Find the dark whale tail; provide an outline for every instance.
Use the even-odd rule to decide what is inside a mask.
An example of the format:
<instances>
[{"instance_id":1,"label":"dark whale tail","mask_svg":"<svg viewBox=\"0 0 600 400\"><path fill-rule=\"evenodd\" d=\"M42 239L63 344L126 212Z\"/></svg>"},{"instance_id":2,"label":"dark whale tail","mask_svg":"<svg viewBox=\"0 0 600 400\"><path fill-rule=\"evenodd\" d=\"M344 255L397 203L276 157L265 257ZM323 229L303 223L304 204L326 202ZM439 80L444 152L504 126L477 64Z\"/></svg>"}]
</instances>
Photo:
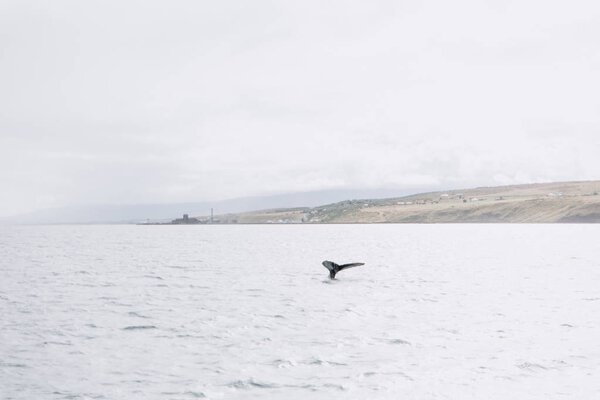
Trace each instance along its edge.
<instances>
[{"instance_id":1,"label":"dark whale tail","mask_svg":"<svg viewBox=\"0 0 600 400\"><path fill-rule=\"evenodd\" d=\"M364 265L364 263L352 263L340 265L330 261L323 261L322 264L324 266L329 270L329 275L330 279L335 279L336 274L340 271L349 268Z\"/></svg>"}]
</instances>

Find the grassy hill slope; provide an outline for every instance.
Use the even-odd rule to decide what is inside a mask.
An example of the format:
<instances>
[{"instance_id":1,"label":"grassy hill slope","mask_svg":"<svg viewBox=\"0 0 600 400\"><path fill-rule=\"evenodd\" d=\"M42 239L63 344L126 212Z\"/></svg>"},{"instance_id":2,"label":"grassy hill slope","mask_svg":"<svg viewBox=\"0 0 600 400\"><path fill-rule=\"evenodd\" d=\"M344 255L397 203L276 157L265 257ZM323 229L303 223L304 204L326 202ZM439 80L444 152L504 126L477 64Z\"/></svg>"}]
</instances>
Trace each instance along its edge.
<instances>
[{"instance_id":1,"label":"grassy hill slope","mask_svg":"<svg viewBox=\"0 0 600 400\"><path fill-rule=\"evenodd\" d=\"M220 223L483 223L487 222L502 223L544 223L567 222L600 222L600 181L588 181L584 182L566 182L490 187L424 193L395 198L381 199L350 200L317 207L255 211L245 213L221 215L217 217Z\"/></svg>"}]
</instances>

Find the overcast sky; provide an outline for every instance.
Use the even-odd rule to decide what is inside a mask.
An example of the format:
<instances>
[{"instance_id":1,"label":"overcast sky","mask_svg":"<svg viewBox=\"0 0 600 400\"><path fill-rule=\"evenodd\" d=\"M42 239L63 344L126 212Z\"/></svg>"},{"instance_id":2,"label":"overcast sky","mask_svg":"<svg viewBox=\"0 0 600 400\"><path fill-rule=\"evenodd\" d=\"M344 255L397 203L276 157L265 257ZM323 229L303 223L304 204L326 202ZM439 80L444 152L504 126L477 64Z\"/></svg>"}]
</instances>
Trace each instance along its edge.
<instances>
[{"instance_id":1,"label":"overcast sky","mask_svg":"<svg viewBox=\"0 0 600 400\"><path fill-rule=\"evenodd\" d=\"M453 1L172 1L60 1L0 1L0 216L69 204L186 202L289 192L347 188L463 187L545 181L600 179L600 4L596 1L501 0Z\"/></svg>"}]
</instances>

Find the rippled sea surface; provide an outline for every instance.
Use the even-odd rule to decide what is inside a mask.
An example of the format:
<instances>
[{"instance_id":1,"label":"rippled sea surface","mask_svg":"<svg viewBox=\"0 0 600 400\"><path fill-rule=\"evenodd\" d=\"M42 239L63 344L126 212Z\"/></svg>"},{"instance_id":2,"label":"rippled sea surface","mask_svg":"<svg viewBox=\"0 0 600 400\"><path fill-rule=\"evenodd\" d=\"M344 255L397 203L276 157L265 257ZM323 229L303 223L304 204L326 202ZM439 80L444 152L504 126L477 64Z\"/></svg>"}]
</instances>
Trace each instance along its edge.
<instances>
[{"instance_id":1,"label":"rippled sea surface","mask_svg":"<svg viewBox=\"0 0 600 400\"><path fill-rule=\"evenodd\" d=\"M326 225L318 226L42 226L0 227L0 399L340 399L585 399L600 398L600 225ZM362 261L367 265L340 272L332 282L321 262L327 258L340 263Z\"/></svg>"}]
</instances>

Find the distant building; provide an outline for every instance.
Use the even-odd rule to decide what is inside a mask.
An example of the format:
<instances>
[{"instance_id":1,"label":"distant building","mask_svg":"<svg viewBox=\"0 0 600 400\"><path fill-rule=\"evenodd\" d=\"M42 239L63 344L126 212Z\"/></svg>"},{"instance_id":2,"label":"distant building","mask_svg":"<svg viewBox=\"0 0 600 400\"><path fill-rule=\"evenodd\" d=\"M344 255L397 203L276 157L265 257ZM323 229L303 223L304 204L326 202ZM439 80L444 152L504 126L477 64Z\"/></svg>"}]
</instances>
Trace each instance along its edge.
<instances>
[{"instance_id":1,"label":"distant building","mask_svg":"<svg viewBox=\"0 0 600 400\"><path fill-rule=\"evenodd\" d=\"M171 224L195 224L202 223L201 221L196 218L190 218L188 214L183 214L183 217L181 218L175 219L171 221Z\"/></svg>"}]
</instances>

